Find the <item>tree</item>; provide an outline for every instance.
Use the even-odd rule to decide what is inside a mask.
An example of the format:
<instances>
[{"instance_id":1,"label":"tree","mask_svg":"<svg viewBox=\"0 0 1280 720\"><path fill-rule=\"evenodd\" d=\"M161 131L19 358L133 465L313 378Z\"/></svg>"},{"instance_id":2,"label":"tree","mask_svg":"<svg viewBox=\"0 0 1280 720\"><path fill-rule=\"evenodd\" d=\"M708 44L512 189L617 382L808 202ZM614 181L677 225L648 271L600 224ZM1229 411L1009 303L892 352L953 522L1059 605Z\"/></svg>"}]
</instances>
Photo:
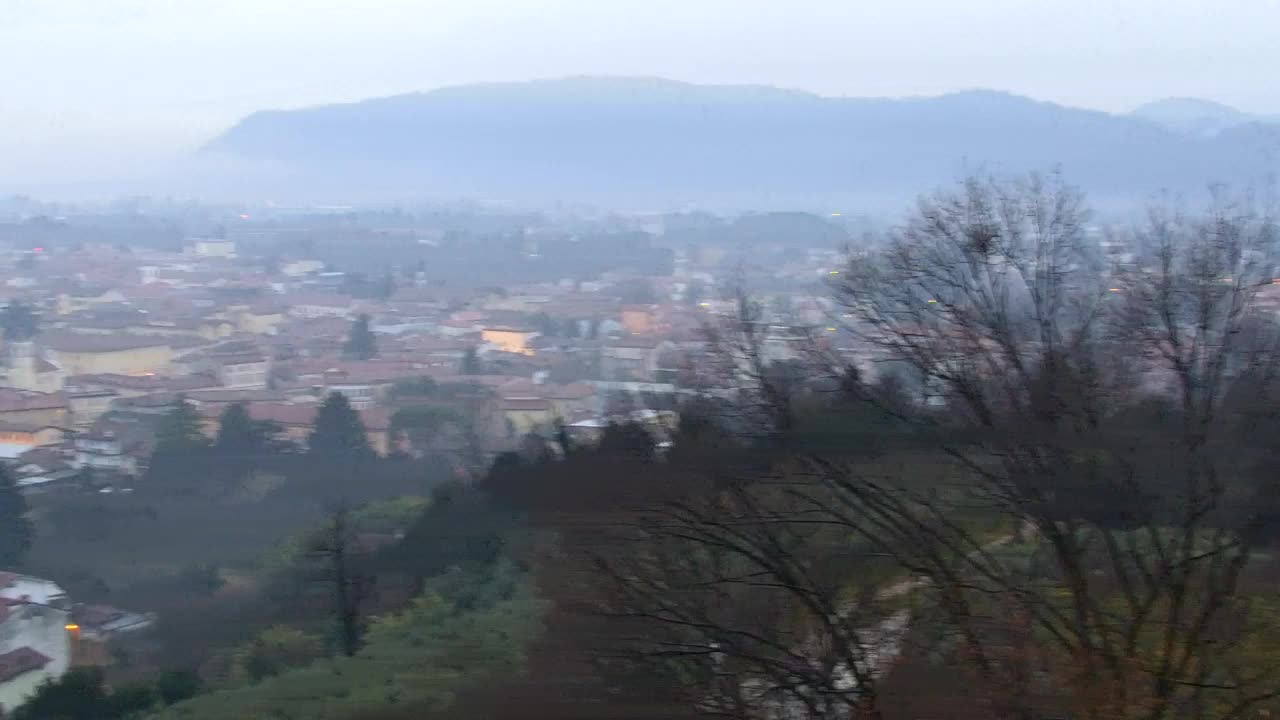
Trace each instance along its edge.
<instances>
[{"instance_id":1,"label":"tree","mask_svg":"<svg viewBox=\"0 0 1280 720\"><path fill-rule=\"evenodd\" d=\"M377 356L377 348L376 337L370 328L371 317L367 314L361 314L352 323L347 341L344 346L343 351L345 356L352 359L367 360Z\"/></svg>"},{"instance_id":2,"label":"tree","mask_svg":"<svg viewBox=\"0 0 1280 720\"><path fill-rule=\"evenodd\" d=\"M6 469L0 466L0 568L11 568L19 566L31 546L33 534L33 528L27 514L29 509L25 499L18 489L15 482Z\"/></svg>"},{"instance_id":3,"label":"tree","mask_svg":"<svg viewBox=\"0 0 1280 720\"><path fill-rule=\"evenodd\" d=\"M188 670L170 670L160 674L155 681L155 692L164 705L171 705L191 698L199 693L201 686L200 677L195 673Z\"/></svg>"},{"instance_id":4,"label":"tree","mask_svg":"<svg viewBox=\"0 0 1280 720\"><path fill-rule=\"evenodd\" d=\"M279 424L273 421L255 420L250 416L244 403L233 403L224 410L219 420L219 429L212 448L219 454L227 458L252 459L282 450L281 442L277 436L283 431Z\"/></svg>"},{"instance_id":5,"label":"tree","mask_svg":"<svg viewBox=\"0 0 1280 720\"><path fill-rule=\"evenodd\" d=\"M1247 717L1277 697L1271 663L1241 662L1252 604L1240 585L1260 543L1270 452L1252 433L1259 424L1273 428L1276 371L1280 369L1280 331L1256 303L1259 289L1270 284L1276 237L1275 217L1220 195L1201 218L1154 208L1145 224L1128 235L1135 262L1110 264L1084 233L1087 211L1080 193L1057 178L1031 178L1007 182L978 178L921 201L918 210L873 254L853 259L835 287L853 333L882 356L912 369L929 391L919 428L956 466L947 484L923 489L863 473L828 458L807 458L815 484L791 496L807 497L812 521L837 523L929 582L940 616L961 646L972 690L994 700L1003 717L1027 717L1046 702L1081 718ZM1021 541L1016 563L997 549ZM979 512L986 535L975 529L973 514Z\"/></svg>"},{"instance_id":6,"label":"tree","mask_svg":"<svg viewBox=\"0 0 1280 720\"><path fill-rule=\"evenodd\" d=\"M245 647L238 652L231 673L233 678L247 684L253 684L291 669L303 667L324 656L324 646L321 638L290 627L279 625L268 628L260 633Z\"/></svg>"},{"instance_id":7,"label":"tree","mask_svg":"<svg viewBox=\"0 0 1280 720\"><path fill-rule=\"evenodd\" d=\"M173 409L162 418L156 430L155 449L156 454L178 454L206 449L210 444L202 429L202 421L195 407L180 396Z\"/></svg>"},{"instance_id":8,"label":"tree","mask_svg":"<svg viewBox=\"0 0 1280 720\"><path fill-rule=\"evenodd\" d=\"M340 507L330 512L325 528L315 538L310 550L311 555L323 559L327 568L322 581L328 589L331 599L335 624L339 631L339 641L342 654L348 657L354 656L359 649L364 629L362 607L371 589L372 577L356 568L355 561L358 554L352 529L349 522L349 514L345 507Z\"/></svg>"},{"instance_id":9,"label":"tree","mask_svg":"<svg viewBox=\"0 0 1280 720\"><path fill-rule=\"evenodd\" d=\"M308 446L312 455L319 456L333 460L363 460L371 458L373 454L366 432L357 412L352 408L346 396L339 392L331 392L317 412L312 433L308 439Z\"/></svg>"},{"instance_id":10,"label":"tree","mask_svg":"<svg viewBox=\"0 0 1280 720\"><path fill-rule=\"evenodd\" d=\"M465 352L460 365L460 373L466 375L477 375L482 373L482 366L476 347L469 347Z\"/></svg>"},{"instance_id":11,"label":"tree","mask_svg":"<svg viewBox=\"0 0 1280 720\"><path fill-rule=\"evenodd\" d=\"M21 342L29 340L39 333L39 319L31 307L17 299L11 300L0 315L0 325L3 329L4 339L8 342Z\"/></svg>"},{"instance_id":12,"label":"tree","mask_svg":"<svg viewBox=\"0 0 1280 720\"><path fill-rule=\"evenodd\" d=\"M72 668L60 678L46 680L27 701L13 712L13 720L97 720L120 717L114 714L106 714L108 694L103 684L102 670L96 667Z\"/></svg>"}]
</instances>

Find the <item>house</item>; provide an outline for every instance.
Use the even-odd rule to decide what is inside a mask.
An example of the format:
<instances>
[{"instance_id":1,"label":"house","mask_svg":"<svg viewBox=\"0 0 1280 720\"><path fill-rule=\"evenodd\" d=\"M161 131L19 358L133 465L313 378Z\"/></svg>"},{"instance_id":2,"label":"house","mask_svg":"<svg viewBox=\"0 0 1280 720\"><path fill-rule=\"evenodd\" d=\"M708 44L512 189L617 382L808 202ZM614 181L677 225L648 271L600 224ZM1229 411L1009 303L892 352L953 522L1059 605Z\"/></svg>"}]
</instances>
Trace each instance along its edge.
<instances>
[{"instance_id":1,"label":"house","mask_svg":"<svg viewBox=\"0 0 1280 720\"><path fill-rule=\"evenodd\" d=\"M592 410L596 397L595 387L588 383L571 383L564 385L548 384L542 394L551 404L552 413L558 418L570 418Z\"/></svg>"},{"instance_id":2,"label":"house","mask_svg":"<svg viewBox=\"0 0 1280 720\"><path fill-rule=\"evenodd\" d=\"M280 267L281 274L290 277L297 277L321 272L324 268L324 263L317 260L298 259L283 263Z\"/></svg>"},{"instance_id":3,"label":"house","mask_svg":"<svg viewBox=\"0 0 1280 720\"><path fill-rule=\"evenodd\" d=\"M518 438L548 426L554 419L551 402L544 398L520 396L518 397L504 397L499 399L497 407L503 417L506 433L508 439Z\"/></svg>"},{"instance_id":4,"label":"house","mask_svg":"<svg viewBox=\"0 0 1280 720\"><path fill-rule=\"evenodd\" d=\"M80 392L112 392L117 400L164 392L180 393L203 389L220 387L219 382L211 376L203 374L195 374L173 377L162 375L129 375L114 373L102 373L70 376L67 380L68 396Z\"/></svg>"},{"instance_id":5,"label":"house","mask_svg":"<svg viewBox=\"0 0 1280 720\"><path fill-rule=\"evenodd\" d=\"M193 240L190 246L191 253L198 257L207 258L236 258L237 250L236 243L231 240L219 238L202 238Z\"/></svg>"},{"instance_id":6,"label":"house","mask_svg":"<svg viewBox=\"0 0 1280 720\"><path fill-rule=\"evenodd\" d=\"M26 495L44 491L60 482L74 479L79 472L69 463L62 450L52 447L39 447L22 454L10 464L10 472L20 490Z\"/></svg>"},{"instance_id":7,"label":"house","mask_svg":"<svg viewBox=\"0 0 1280 720\"><path fill-rule=\"evenodd\" d=\"M63 315L90 308L99 305L120 303L125 301L125 297L117 290L106 288L81 288L58 294L55 307L57 314Z\"/></svg>"},{"instance_id":8,"label":"house","mask_svg":"<svg viewBox=\"0 0 1280 720\"><path fill-rule=\"evenodd\" d=\"M173 344L170 338L121 334L109 335L61 333L44 335L41 340L53 363L59 366L69 375L112 373L127 375L165 374L168 370L173 357Z\"/></svg>"},{"instance_id":9,"label":"house","mask_svg":"<svg viewBox=\"0 0 1280 720\"><path fill-rule=\"evenodd\" d=\"M153 613L139 613L104 605L77 604L72 608L70 622L76 629L73 633L74 663L78 666L107 666L116 662L111 651L110 644L127 636L147 630L154 626L157 616Z\"/></svg>"},{"instance_id":10,"label":"house","mask_svg":"<svg viewBox=\"0 0 1280 720\"><path fill-rule=\"evenodd\" d=\"M0 388L0 422L9 422L21 424L36 424L66 427L68 423L69 404L66 396L60 392L50 394L16 390L11 388Z\"/></svg>"},{"instance_id":11,"label":"house","mask_svg":"<svg viewBox=\"0 0 1280 720\"><path fill-rule=\"evenodd\" d=\"M71 425L77 428L83 428L92 425L97 419L110 410L111 404L120 394L114 390L83 388L72 386L66 386L65 396L67 400Z\"/></svg>"},{"instance_id":12,"label":"house","mask_svg":"<svg viewBox=\"0 0 1280 720\"><path fill-rule=\"evenodd\" d=\"M621 380L644 380L653 379L658 368L658 360L663 346L661 342L652 338L636 336L624 336L605 343L601 349L600 366L602 376L608 379Z\"/></svg>"},{"instance_id":13,"label":"house","mask_svg":"<svg viewBox=\"0 0 1280 720\"><path fill-rule=\"evenodd\" d=\"M224 387L238 389L259 389L267 387L270 368L269 360L253 341L234 340L185 354L175 361L174 368L185 374L205 374L215 377Z\"/></svg>"},{"instance_id":14,"label":"house","mask_svg":"<svg viewBox=\"0 0 1280 720\"><path fill-rule=\"evenodd\" d=\"M620 321L626 332L636 335L650 335L658 331L657 306L647 305L624 305L620 313Z\"/></svg>"},{"instance_id":15,"label":"house","mask_svg":"<svg viewBox=\"0 0 1280 720\"><path fill-rule=\"evenodd\" d=\"M46 580L0 570L0 716L22 704L44 681L60 677L70 666L73 648L68 600L64 591L56 584Z\"/></svg>"},{"instance_id":16,"label":"house","mask_svg":"<svg viewBox=\"0 0 1280 720\"><path fill-rule=\"evenodd\" d=\"M88 468L96 472L133 476L137 474L138 467L136 458L127 453L123 440L110 431L84 433L75 436L72 443L74 453L72 462L76 468Z\"/></svg>"},{"instance_id":17,"label":"house","mask_svg":"<svg viewBox=\"0 0 1280 720\"><path fill-rule=\"evenodd\" d=\"M71 616L72 623L78 626L81 640L91 640L106 641L115 637L148 629L154 625L156 617L153 613L137 613L105 605L76 604L72 609Z\"/></svg>"},{"instance_id":18,"label":"house","mask_svg":"<svg viewBox=\"0 0 1280 720\"><path fill-rule=\"evenodd\" d=\"M522 355L532 355L534 351L530 343L539 334L531 329L509 326L492 326L483 328L481 332L482 341L494 347L499 351Z\"/></svg>"},{"instance_id":19,"label":"house","mask_svg":"<svg viewBox=\"0 0 1280 720\"><path fill-rule=\"evenodd\" d=\"M339 392L345 395L356 409L364 409L373 406L385 398L396 382L406 381L439 374L417 362L376 360L364 361L349 361L336 363L317 373L303 369L298 374L300 380L309 381L322 389L324 393Z\"/></svg>"},{"instance_id":20,"label":"house","mask_svg":"<svg viewBox=\"0 0 1280 720\"><path fill-rule=\"evenodd\" d=\"M263 302L251 305L236 305L228 307L226 313L227 318L233 323L237 331L245 333L261 335L277 334L280 325L285 321L285 306L275 303Z\"/></svg>"},{"instance_id":21,"label":"house","mask_svg":"<svg viewBox=\"0 0 1280 720\"><path fill-rule=\"evenodd\" d=\"M65 432L61 427L46 424L28 423L0 420L0 459L13 460L25 453L38 448L55 446L62 443Z\"/></svg>"},{"instance_id":22,"label":"house","mask_svg":"<svg viewBox=\"0 0 1280 720\"><path fill-rule=\"evenodd\" d=\"M13 388L44 393L55 393L62 389L65 378L63 369L41 357L35 343L29 340L7 343L8 369L5 378L5 385Z\"/></svg>"},{"instance_id":23,"label":"house","mask_svg":"<svg viewBox=\"0 0 1280 720\"><path fill-rule=\"evenodd\" d=\"M307 293L287 297L290 304L289 312L291 316L302 318L330 318L351 319L357 314L356 301L350 297L336 294L314 293Z\"/></svg>"}]
</instances>

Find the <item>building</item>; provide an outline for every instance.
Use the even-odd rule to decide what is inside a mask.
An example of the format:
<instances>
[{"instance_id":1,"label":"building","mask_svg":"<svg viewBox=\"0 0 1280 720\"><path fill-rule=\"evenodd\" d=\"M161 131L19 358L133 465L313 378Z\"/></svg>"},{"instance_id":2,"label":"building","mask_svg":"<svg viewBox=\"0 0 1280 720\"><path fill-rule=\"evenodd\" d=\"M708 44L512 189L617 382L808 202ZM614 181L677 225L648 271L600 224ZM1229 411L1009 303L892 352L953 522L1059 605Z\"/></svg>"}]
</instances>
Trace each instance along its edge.
<instances>
[{"instance_id":1,"label":"building","mask_svg":"<svg viewBox=\"0 0 1280 720\"><path fill-rule=\"evenodd\" d=\"M285 321L285 308L279 304L265 302L252 305L238 305L227 308L226 316L234 325L237 331L245 333L263 335L273 335L277 333L279 326Z\"/></svg>"},{"instance_id":2,"label":"building","mask_svg":"<svg viewBox=\"0 0 1280 720\"><path fill-rule=\"evenodd\" d=\"M173 358L172 338L120 334L106 335L63 333L45 336L42 341L53 362L69 375L112 373L126 375L160 375L168 372Z\"/></svg>"},{"instance_id":3,"label":"building","mask_svg":"<svg viewBox=\"0 0 1280 720\"><path fill-rule=\"evenodd\" d=\"M19 389L44 393L55 393L62 389L65 378L62 368L40 357L36 344L32 341L28 340L9 343L7 347L8 361L8 370L5 380L7 386Z\"/></svg>"},{"instance_id":4,"label":"building","mask_svg":"<svg viewBox=\"0 0 1280 720\"><path fill-rule=\"evenodd\" d=\"M61 677L70 666L73 649L73 627L70 621L69 602L64 591L57 585L49 581L0 570L0 715L21 705L44 681Z\"/></svg>"},{"instance_id":5,"label":"building","mask_svg":"<svg viewBox=\"0 0 1280 720\"><path fill-rule=\"evenodd\" d=\"M357 313L357 303L351 298L346 296L334 294L307 294L290 297L289 315L301 318L332 318L349 319L354 318Z\"/></svg>"},{"instance_id":6,"label":"building","mask_svg":"<svg viewBox=\"0 0 1280 720\"><path fill-rule=\"evenodd\" d=\"M137 472L137 459L126 452L123 441L110 430L98 433L90 432L77 435L72 442L74 454L73 465L78 468L88 468L96 472L134 476Z\"/></svg>"},{"instance_id":7,"label":"building","mask_svg":"<svg viewBox=\"0 0 1280 720\"><path fill-rule=\"evenodd\" d=\"M284 275L290 277L298 277L321 272L324 268L324 263L317 260L313 260L299 259L286 262L280 266L280 272Z\"/></svg>"},{"instance_id":8,"label":"building","mask_svg":"<svg viewBox=\"0 0 1280 720\"><path fill-rule=\"evenodd\" d=\"M657 332L658 328L657 310L656 306L646 305L627 305L622 307L620 314L620 321L626 332L636 335L649 335Z\"/></svg>"},{"instance_id":9,"label":"building","mask_svg":"<svg viewBox=\"0 0 1280 720\"><path fill-rule=\"evenodd\" d=\"M10 388L0 388L0 422L34 425L47 425L65 428L68 424L69 404L66 396L60 392L50 394L16 390Z\"/></svg>"},{"instance_id":10,"label":"building","mask_svg":"<svg viewBox=\"0 0 1280 720\"><path fill-rule=\"evenodd\" d=\"M217 238L207 238L205 239L195 239L190 246L191 252L198 257L207 258L236 258L237 250L236 243L232 240Z\"/></svg>"},{"instance_id":11,"label":"building","mask_svg":"<svg viewBox=\"0 0 1280 720\"><path fill-rule=\"evenodd\" d=\"M100 305L123 303L126 298L119 291L108 288L97 288L83 289L59 294L56 303L56 314L63 315L84 310Z\"/></svg>"},{"instance_id":12,"label":"building","mask_svg":"<svg viewBox=\"0 0 1280 720\"><path fill-rule=\"evenodd\" d=\"M111 409L111 404L119 395L116 391L109 389L96 389L67 386L64 394L67 400L71 425L76 428L82 428L90 426Z\"/></svg>"},{"instance_id":13,"label":"building","mask_svg":"<svg viewBox=\"0 0 1280 720\"><path fill-rule=\"evenodd\" d=\"M180 359L175 360L174 367L183 374L204 374L215 378L225 387L235 389L261 389L267 387L270 370L270 361L253 341L233 340L212 347L204 348L182 355Z\"/></svg>"},{"instance_id":14,"label":"building","mask_svg":"<svg viewBox=\"0 0 1280 720\"><path fill-rule=\"evenodd\" d=\"M525 397L503 397L498 402L498 408L503 417L507 439L519 438L547 427L555 419L552 403L547 399L539 397Z\"/></svg>"},{"instance_id":15,"label":"building","mask_svg":"<svg viewBox=\"0 0 1280 720\"><path fill-rule=\"evenodd\" d=\"M494 327L485 327L481 332L482 341L487 344L502 352L524 355L533 355L534 351L530 342L538 335L536 331L529 329L505 326L496 326Z\"/></svg>"},{"instance_id":16,"label":"building","mask_svg":"<svg viewBox=\"0 0 1280 720\"><path fill-rule=\"evenodd\" d=\"M15 422L0 420L0 460L14 460L25 453L38 448L56 446L62 443L65 433L64 429L53 425Z\"/></svg>"}]
</instances>

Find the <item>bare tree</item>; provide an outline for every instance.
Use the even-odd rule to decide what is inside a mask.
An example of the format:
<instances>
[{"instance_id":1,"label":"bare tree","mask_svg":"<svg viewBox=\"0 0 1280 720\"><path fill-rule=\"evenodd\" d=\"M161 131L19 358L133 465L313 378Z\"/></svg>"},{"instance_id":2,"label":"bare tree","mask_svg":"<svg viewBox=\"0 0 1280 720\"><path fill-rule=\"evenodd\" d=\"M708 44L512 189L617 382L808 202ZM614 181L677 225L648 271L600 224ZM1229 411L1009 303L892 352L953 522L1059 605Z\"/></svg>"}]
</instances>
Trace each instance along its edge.
<instances>
[{"instance_id":1,"label":"bare tree","mask_svg":"<svg viewBox=\"0 0 1280 720\"><path fill-rule=\"evenodd\" d=\"M536 493L555 510L531 515L559 532L557 568L568 576L555 584L579 589L575 597L610 619L614 631L600 654L676 680L700 712L734 718L787 717L879 717L876 684L909 617L901 598L881 591L894 580L885 568L885 556L814 515L808 507L787 496L791 484L810 482L784 466L754 468L729 454L672 458L658 475L594 452L576 455L551 470L559 491L542 484ZM598 481L602 472L610 473L607 488ZM722 445L714 441L698 445L705 450ZM696 452L685 437L683 453Z\"/></svg>"},{"instance_id":2,"label":"bare tree","mask_svg":"<svg viewBox=\"0 0 1280 720\"><path fill-rule=\"evenodd\" d=\"M1033 717L1048 702L1093 718L1240 717L1278 692L1260 668L1241 668L1237 652L1250 605L1236 590L1258 538L1258 449L1241 426L1257 420L1258 406L1239 397L1271 397L1278 355L1274 325L1257 310L1257 292L1271 282L1275 229L1271 215L1219 198L1202 218L1157 210L1135 235L1134 264L1110 267L1085 232L1087 213L1081 194L1054 176L1007 182L971 178L958 189L926 199L877 254L853 260L834 290L851 318L848 328L866 344L915 370L933 398L918 416L936 444L954 463L954 484L922 490L823 458L809 458L816 482L791 496L896 558L920 577L956 634L976 683L1002 698L1003 717ZM1027 655L1011 651L1009 618L1022 618L1043 657L1029 668ZM1015 537L1026 540L1018 553L1003 552Z\"/></svg>"},{"instance_id":3,"label":"bare tree","mask_svg":"<svg viewBox=\"0 0 1280 720\"><path fill-rule=\"evenodd\" d=\"M312 556L324 561L325 567L320 580L326 586L332 601L332 610L340 635L341 650L347 657L354 656L359 649L364 627L362 609L372 586L372 578L358 567L357 559L359 554L358 542L349 523L349 513L345 506L339 506L332 510L323 529L314 538L309 551Z\"/></svg>"}]
</instances>

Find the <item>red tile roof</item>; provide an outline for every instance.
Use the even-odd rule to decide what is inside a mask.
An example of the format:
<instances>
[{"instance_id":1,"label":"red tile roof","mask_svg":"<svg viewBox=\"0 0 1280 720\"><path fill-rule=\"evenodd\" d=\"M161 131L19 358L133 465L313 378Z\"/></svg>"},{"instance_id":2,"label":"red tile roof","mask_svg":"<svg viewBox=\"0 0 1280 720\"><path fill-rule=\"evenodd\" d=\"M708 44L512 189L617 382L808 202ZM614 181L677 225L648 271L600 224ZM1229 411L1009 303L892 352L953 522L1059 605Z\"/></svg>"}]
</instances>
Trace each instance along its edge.
<instances>
[{"instance_id":1,"label":"red tile roof","mask_svg":"<svg viewBox=\"0 0 1280 720\"><path fill-rule=\"evenodd\" d=\"M29 647L22 647L7 653L0 654L0 682L6 682L28 672L41 669L53 659Z\"/></svg>"}]
</instances>

